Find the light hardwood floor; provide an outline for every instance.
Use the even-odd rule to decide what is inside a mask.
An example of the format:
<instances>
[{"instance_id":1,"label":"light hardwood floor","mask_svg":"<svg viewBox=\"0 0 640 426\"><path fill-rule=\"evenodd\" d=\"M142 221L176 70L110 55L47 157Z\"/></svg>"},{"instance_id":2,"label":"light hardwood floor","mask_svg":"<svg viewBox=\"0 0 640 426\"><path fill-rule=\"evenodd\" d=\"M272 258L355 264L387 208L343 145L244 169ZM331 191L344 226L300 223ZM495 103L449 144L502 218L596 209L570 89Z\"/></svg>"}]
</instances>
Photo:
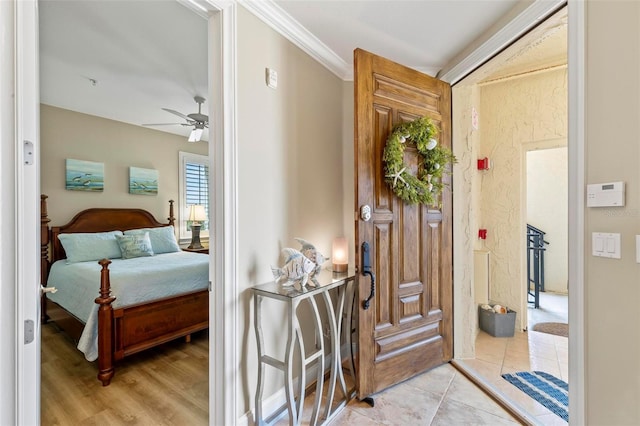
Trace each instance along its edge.
<instances>
[{"instance_id":1,"label":"light hardwood floor","mask_svg":"<svg viewBox=\"0 0 640 426\"><path fill-rule=\"evenodd\" d=\"M96 377L97 369L96 363L88 362L71 341L52 324L45 324L42 328L41 397L41 422L43 426L62 425L208 425L208 331L193 334L191 343L178 340L127 358L116 365L116 373L109 386L103 387Z\"/></svg>"}]
</instances>

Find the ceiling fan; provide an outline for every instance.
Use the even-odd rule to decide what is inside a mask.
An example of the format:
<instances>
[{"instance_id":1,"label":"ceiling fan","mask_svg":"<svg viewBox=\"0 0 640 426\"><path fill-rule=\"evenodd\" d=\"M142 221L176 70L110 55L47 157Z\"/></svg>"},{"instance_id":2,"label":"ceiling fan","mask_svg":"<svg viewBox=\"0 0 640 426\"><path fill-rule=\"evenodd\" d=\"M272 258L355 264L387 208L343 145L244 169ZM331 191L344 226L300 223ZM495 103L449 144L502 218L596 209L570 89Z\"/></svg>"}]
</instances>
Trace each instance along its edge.
<instances>
[{"instance_id":1,"label":"ceiling fan","mask_svg":"<svg viewBox=\"0 0 640 426\"><path fill-rule=\"evenodd\" d=\"M172 109L166 108L161 109L185 119L185 123L167 123L143 124L143 126L155 126L172 125L193 126L193 129L190 134L188 140L190 142L196 142L200 141L205 128L208 128L208 116L201 113L201 107L205 100L206 99L200 96L195 96L194 99L198 106L198 112L186 115Z\"/></svg>"}]
</instances>

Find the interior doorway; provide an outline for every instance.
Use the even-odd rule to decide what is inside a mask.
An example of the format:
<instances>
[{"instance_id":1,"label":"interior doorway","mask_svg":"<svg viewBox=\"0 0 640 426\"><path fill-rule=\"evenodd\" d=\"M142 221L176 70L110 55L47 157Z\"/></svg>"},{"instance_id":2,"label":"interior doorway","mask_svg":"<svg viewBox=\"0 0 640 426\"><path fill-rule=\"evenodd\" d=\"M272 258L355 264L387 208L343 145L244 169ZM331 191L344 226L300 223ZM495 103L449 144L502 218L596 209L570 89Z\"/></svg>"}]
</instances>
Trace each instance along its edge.
<instances>
[{"instance_id":1,"label":"interior doorway","mask_svg":"<svg viewBox=\"0 0 640 426\"><path fill-rule=\"evenodd\" d=\"M528 307L527 314L527 329L535 331L556 329L560 333L561 324L568 324L568 154L565 140L560 139L530 148L526 151L526 190L528 250L527 255Z\"/></svg>"},{"instance_id":2,"label":"interior doorway","mask_svg":"<svg viewBox=\"0 0 640 426\"><path fill-rule=\"evenodd\" d=\"M454 184L455 227L465 230L454 235L454 258L459 259L453 269L457 285L463 292L473 294L473 300L458 293L456 300L456 326L455 361L496 393L508 399L524 417L546 424L564 421L506 380L503 375L519 372L544 371L568 382L568 337L529 330L542 319L535 315L541 311L529 303L531 286L527 272L528 241L528 221L533 220L528 211L528 197L527 172L529 168L551 177L556 171L568 176L566 154L562 170L557 170L549 163L526 166L528 153L559 148L566 153L568 113L567 62L567 9L564 8L453 87L454 123L454 151L459 160L459 178ZM479 304L502 305L514 312L513 337L497 337L479 328ZM545 204L565 225L560 238L554 228L553 239L566 239L568 216L566 206L563 213L553 208L558 203L551 201ZM566 188L560 192L547 184L543 190L567 201ZM543 290L559 286L567 293L567 275ZM553 258L567 269L568 261L565 247L564 256ZM547 291L541 291L542 297L546 300ZM551 233L546 233L547 241L551 241ZM477 162L486 159L482 168Z\"/></svg>"},{"instance_id":3,"label":"interior doorway","mask_svg":"<svg viewBox=\"0 0 640 426\"><path fill-rule=\"evenodd\" d=\"M95 366L88 362L75 348L75 344L69 341L52 327L44 326L42 332L41 420L43 424L60 423L77 423L83 421L109 422L114 418L137 418L158 419L170 417L177 421L192 424L207 424L209 420L209 402L216 398L210 398L209 385L209 337L206 331L194 334L191 343L177 341L136 355L125 360L118 369L120 393L117 385L109 390L101 389L95 377ZM208 87L208 75L215 74L206 70L207 56L208 47L207 35L210 24L207 17L199 17L178 3L167 2L152 7L175 7L180 12L172 15L173 19L183 19L192 15L198 22L202 37L198 37L205 60L204 87L199 88L212 104L216 105ZM87 80L94 89L100 85L118 84L117 77L105 74L96 81ZM90 101L88 106L100 109L100 96L83 93ZM84 67L101 71L96 64L87 62L82 64L74 64L76 73ZM115 39L107 30L112 30L122 37L127 37L117 32L123 27L100 27L108 29L103 32L104 37ZM141 141L123 130L117 137ZM150 9L147 4L144 16L135 18L140 27ZM181 375L189 370L196 374L189 374L194 379L186 381ZM91 131L98 131L94 121L87 138L91 142ZM138 200L132 200L136 207L148 208ZM130 2L114 6L125 8L136 5ZM41 25L47 25L45 14L40 13ZM124 15L134 20L131 7ZM42 92L52 87L41 84ZM133 52L134 49L127 50L120 46L119 51ZM130 98L139 94L128 90ZM77 110L93 116L92 111ZM113 23L119 19L106 19L103 13L103 18ZM177 163L177 154L169 163ZM188 89L184 89L185 97L189 98ZM55 7L54 2L49 2L48 7ZM108 48L112 43L100 43ZM212 153L212 143L206 150ZM174 389L169 394L161 390ZM60 380L60 375L65 375L65 380ZM159 106L174 106L167 103ZM74 24L68 27L78 29ZM163 393L167 400L163 402ZM90 9L95 12L95 6Z\"/></svg>"}]
</instances>

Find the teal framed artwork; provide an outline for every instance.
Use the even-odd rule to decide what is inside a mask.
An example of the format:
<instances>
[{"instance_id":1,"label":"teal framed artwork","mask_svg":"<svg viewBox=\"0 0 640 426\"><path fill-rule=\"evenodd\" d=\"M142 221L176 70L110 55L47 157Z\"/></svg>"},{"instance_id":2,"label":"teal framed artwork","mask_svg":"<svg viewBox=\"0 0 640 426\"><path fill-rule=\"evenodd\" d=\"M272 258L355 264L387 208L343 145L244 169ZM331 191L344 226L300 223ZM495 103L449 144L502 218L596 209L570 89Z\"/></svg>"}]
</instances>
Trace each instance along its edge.
<instances>
[{"instance_id":1,"label":"teal framed artwork","mask_svg":"<svg viewBox=\"0 0 640 426\"><path fill-rule=\"evenodd\" d=\"M72 159L66 159L66 190L79 191L102 192L104 191L104 163Z\"/></svg>"},{"instance_id":2,"label":"teal framed artwork","mask_svg":"<svg viewBox=\"0 0 640 426\"><path fill-rule=\"evenodd\" d=\"M150 169L134 167L129 167L129 193L139 195L158 195L158 171L154 169Z\"/></svg>"}]
</instances>

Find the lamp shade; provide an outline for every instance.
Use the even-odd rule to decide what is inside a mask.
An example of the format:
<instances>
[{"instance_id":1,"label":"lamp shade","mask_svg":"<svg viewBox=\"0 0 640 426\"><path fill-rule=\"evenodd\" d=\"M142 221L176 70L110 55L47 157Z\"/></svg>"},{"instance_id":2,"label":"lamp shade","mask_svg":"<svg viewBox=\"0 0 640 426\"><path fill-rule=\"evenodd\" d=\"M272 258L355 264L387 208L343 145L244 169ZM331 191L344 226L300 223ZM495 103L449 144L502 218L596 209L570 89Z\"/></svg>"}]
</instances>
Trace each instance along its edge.
<instances>
[{"instance_id":1,"label":"lamp shade","mask_svg":"<svg viewBox=\"0 0 640 426\"><path fill-rule=\"evenodd\" d=\"M192 205L190 208L189 221L198 222L202 222L208 219L206 214L205 207L202 205Z\"/></svg>"},{"instance_id":2,"label":"lamp shade","mask_svg":"<svg viewBox=\"0 0 640 426\"><path fill-rule=\"evenodd\" d=\"M347 270L348 262L348 246L347 239L343 237L338 237L333 240L332 249L332 259L333 271L340 272L344 272Z\"/></svg>"}]
</instances>

